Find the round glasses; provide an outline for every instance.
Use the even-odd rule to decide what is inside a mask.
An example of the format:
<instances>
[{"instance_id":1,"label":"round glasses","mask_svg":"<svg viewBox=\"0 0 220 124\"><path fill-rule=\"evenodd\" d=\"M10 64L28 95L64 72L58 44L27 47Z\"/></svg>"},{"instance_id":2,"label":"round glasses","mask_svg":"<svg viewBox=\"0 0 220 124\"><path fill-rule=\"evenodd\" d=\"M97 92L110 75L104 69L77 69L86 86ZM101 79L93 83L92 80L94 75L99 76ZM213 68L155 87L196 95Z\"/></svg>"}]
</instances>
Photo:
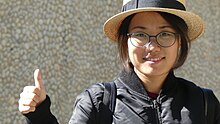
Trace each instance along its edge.
<instances>
[{"instance_id":1,"label":"round glasses","mask_svg":"<svg viewBox=\"0 0 220 124\"><path fill-rule=\"evenodd\" d=\"M140 32L135 32L137 33L129 33L126 35L133 39L132 40L130 39L131 42L133 46L138 47L142 47L140 48L146 47L151 43L150 39L153 38L155 38L156 43L160 46L163 47L168 47L172 46L175 42L178 34L177 33L169 32L161 32L158 34L154 36L152 36L148 34Z\"/></svg>"}]
</instances>

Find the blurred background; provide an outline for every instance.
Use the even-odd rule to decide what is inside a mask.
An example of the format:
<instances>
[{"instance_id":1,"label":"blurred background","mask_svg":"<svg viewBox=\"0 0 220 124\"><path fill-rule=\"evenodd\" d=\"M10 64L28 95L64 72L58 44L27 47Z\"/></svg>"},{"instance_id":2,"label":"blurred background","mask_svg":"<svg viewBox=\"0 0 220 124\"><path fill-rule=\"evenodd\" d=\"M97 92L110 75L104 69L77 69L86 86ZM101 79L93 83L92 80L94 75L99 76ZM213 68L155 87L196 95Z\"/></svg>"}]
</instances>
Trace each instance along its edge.
<instances>
[{"instance_id":1,"label":"blurred background","mask_svg":"<svg viewBox=\"0 0 220 124\"><path fill-rule=\"evenodd\" d=\"M51 99L52 103L51 110L57 118L60 124L64 124L68 123L72 112L74 100L79 93L96 82L109 81L113 80L117 75L119 71L116 44L110 41L103 33L102 26L107 19L121 10L122 0L0 0L0 91L0 124L24 124L24 117L18 112L18 103L19 95L22 91L24 86L29 85L34 85L33 77L33 73L36 68L40 69L44 84ZM210 1L204 0L192 0L187 2L187 10L194 12L202 17L206 24L206 30L204 35L193 43L187 60L183 67L175 71L176 75L183 77L196 83L197 85L213 89L219 100L220 98L220 48L220 20L220 0L214 0Z\"/></svg>"}]
</instances>

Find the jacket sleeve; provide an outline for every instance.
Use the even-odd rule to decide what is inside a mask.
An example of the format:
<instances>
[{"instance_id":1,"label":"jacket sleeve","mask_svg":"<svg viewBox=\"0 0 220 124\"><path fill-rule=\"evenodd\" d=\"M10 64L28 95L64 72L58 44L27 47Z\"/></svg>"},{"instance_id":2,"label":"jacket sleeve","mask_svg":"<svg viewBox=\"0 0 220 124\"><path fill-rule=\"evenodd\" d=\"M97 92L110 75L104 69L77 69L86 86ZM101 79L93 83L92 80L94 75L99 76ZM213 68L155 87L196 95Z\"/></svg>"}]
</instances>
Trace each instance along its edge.
<instances>
[{"instance_id":1,"label":"jacket sleeve","mask_svg":"<svg viewBox=\"0 0 220 124\"><path fill-rule=\"evenodd\" d=\"M69 122L69 124L95 124L96 118L96 110L95 106L93 102L90 94L89 91L85 90L87 91L85 91L79 95L76 99L73 112L71 118Z\"/></svg>"},{"instance_id":2,"label":"jacket sleeve","mask_svg":"<svg viewBox=\"0 0 220 124\"><path fill-rule=\"evenodd\" d=\"M51 113L50 108L51 102L49 96L46 96L46 97L45 101L40 104L36 109L34 112L31 112L27 114L25 114L23 115L27 118L26 119L27 124L58 124L56 117Z\"/></svg>"},{"instance_id":3,"label":"jacket sleeve","mask_svg":"<svg viewBox=\"0 0 220 124\"><path fill-rule=\"evenodd\" d=\"M70 120L69 123L70 124L98 124L99 122L99 117L100 117L99 113L99 109L100 107L103 108L103 104L102 101L103 99L104 85L103 85L99 83L99 84L92 85L91 87L83 92L77 97L74 105L74 109Z\"/></svg>"}]
</instances>

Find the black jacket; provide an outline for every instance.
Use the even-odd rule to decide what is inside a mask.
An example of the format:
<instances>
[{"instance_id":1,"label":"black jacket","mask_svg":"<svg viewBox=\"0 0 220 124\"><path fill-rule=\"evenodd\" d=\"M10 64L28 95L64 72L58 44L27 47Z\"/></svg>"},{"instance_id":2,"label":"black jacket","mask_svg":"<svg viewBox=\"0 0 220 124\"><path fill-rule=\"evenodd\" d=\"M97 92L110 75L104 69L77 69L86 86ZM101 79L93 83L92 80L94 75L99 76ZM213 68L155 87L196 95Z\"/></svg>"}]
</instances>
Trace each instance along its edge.
<instances>
[{"instance_id":1,"label":"black jacket","mask_svg":"<svg viewBox=\"0 0 220 124\"><path fill-rule=\"evenodd\" d=\"M154 100L149 97L143 86L141 81L133 71L129 73L122 73L116 80L117 91L116 102L113 116L113 120L114 124L205 124L205 109L203 93L200 87L197 86L193 83L183 79L174 76L173 72L170 73L165 81L157 99ZM79 95L76 100L73 113L69 123L72 124L99 124L100 117L107 116L112 116L104 112L100 113L100 109L106 108L108 106L103 105L103 92L104 86L100 83L94 85ZM41 124L56 124L57 122L56 118L52 115L50 111L44 112L46 107L48 111L49 109L50 101L48 96L46 100L37 108L36 112L27 114L26 116L29 124L33 124L38 123L39 119ZM211 115L208 124L220 124L220 106L219 102L212 92L209 96L209 102L208 111L208 115ZM112 124L107 119L105 124Z\"/></svg>"}]
</instances>

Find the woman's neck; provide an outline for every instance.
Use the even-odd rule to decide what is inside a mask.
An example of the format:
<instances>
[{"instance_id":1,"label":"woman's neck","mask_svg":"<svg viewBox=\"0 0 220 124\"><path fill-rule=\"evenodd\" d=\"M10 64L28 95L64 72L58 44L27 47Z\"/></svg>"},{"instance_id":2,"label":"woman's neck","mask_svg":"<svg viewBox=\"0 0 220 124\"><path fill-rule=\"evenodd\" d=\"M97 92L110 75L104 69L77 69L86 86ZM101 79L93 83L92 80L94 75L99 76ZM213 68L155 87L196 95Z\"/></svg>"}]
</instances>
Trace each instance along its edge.
<instances>
[{"instance_id":1,"label":"woman's neck","mask_svg":"<svg viewBox=\"0 0 220 124\"><path fill-rule=\"evenodd\" d=\"M146 75L137 70L134 70L138 77L142 80L145 90L152 93L159 93L162 87L163 83L166 78L168 74L169 73L164 73L160 75Z\"/></svg>"}]
</instances>

